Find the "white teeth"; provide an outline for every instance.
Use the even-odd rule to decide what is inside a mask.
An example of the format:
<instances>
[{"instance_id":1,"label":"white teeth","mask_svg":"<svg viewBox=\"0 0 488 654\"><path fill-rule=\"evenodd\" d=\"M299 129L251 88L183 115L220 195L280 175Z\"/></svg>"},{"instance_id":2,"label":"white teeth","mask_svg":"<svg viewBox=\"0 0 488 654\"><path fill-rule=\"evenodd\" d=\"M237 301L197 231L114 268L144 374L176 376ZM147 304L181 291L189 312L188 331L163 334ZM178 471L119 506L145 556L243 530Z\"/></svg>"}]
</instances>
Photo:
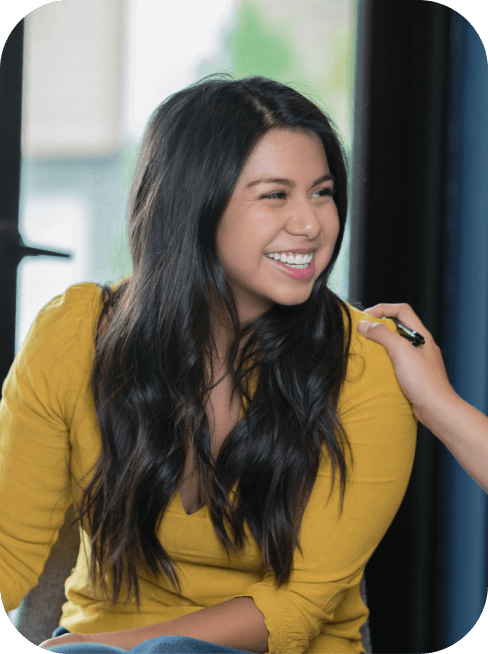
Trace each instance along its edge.
<instances>
[{"instance_id":1,"label":"white teeth","mask_svg":"<svg viewBox=\"0 0 488 654\"><path fill-rule=\"evenodd\" d=\"M297 255L285 253L268 253L267 256L275 260L280 261L283 263L299 265L304 264L306 268L311 261L313 257L313 253L303 254L305 255L299 254Z\"/></svg>"}]
</instances>

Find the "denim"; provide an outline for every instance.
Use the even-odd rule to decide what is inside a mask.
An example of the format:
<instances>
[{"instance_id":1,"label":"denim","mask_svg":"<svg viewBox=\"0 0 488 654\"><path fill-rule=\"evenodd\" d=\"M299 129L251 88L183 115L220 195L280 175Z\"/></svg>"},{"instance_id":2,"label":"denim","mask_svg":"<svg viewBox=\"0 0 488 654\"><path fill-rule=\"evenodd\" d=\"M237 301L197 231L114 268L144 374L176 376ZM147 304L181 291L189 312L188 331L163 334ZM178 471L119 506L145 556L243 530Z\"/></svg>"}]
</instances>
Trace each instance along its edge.
<instances>
[{"instance_id":1,"label":"denim","mask_svg":"<svg viewBox=\"0 0 488 654\"><path fill-rule=\"evenodd\" d=\"M117 647L99 643L75 643L53 646L43 649L61 654L119 654L127 651L131 654L187 654L191 653L208 654L253 654L248 651L226 647L197 639L180 636L161 636L146 641L129 650L125 650ZM70 632L60 625L52 634L53 638Z\"/></svg>"}]
</instances>

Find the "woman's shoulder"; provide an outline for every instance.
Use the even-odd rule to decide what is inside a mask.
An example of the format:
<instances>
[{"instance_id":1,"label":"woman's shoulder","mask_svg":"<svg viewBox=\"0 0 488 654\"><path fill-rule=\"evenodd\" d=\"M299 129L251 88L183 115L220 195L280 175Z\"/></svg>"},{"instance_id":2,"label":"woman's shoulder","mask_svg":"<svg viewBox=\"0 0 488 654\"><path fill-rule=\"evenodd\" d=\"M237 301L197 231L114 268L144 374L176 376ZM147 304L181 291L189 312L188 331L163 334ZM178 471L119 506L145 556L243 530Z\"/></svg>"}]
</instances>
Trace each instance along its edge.
<instances>
[{"instance_id":1,"label":"woman's shoulder","mask_svg":"<svg viewBox=\"0 0 488 654\"><path fill-rule=\"evenodd\" d=\"M42 356L50 358L52 363L67 355L78 358L78 353L83 353L89 350L93 342L96 327L102 304L101 287L93 282L85 282L70 286L62 293L51 299L38 313L32 324L19 353L23 360L33 355L37 359Z\"/></svg>"},{"instance_id":2,"label":"woman's shoulder","mask_svg":"<svg viewBox=\"0 0 488 654\"><path fill-rule=\"evenodd\" d=\"M101 309L102 297L102 287L93 282L82 282L69 287L62 293L51 299L39 312L34 322L38 327L49 324L51 330L54 326L57 331L70 333L78 331L81 322L91 323L97 321Z\"/></svg>"},{"instance_id":3,"label":"woman's shoulder","mask_svg":"<svg viewBox=\"0 0 488 654\"><path fill-rule=\"evenodd\" d=\"M378 322L386 325L393 332L398 333L397 327L394 321L389 318L376 318L347 302L343 301L348 310L350 318L351 338L350 347L351 351L363 350L369 346L374 346L371 351L378 351L378 347L387 352L383 347L361 335L357 329L359 322L364 321ZM346 312L343 305L341 305L345 328L347 331L349 328L349 320L347 319Z\"/></svg>"},{"instance_id":4,"label":"woman's shoulder","mask_svg":"<svg viewBox=\"0 0 488 654\"><path fill-rule=\"evenodd\" d=\"M391 360L385 348L379 344L366 338L358 332L357 327L358 323L363 320L378 322L385 324L392 332L399 333L394 321L390 319L378 319L345 302L351 318L351 337L345 384L343 390L343 396L363 394L369 395L373 392L381 394L394 394L406 401L396 378ZM346 331L348 328L348 322L344 308L342 308Z\"/></svg>"},{"instance_id":5,"label":"woman's shoulder","mask_svg":"<svg viewBox=\"0 0 488 654\"><path fill-rule=\"evenodd\" d=\"M51 312L64 312L74 317L78 314L83 313L90 309L94 310L100 307L102 286L94 282L82 282L70 286L62 293L55 296L41 309L38 316Z\"/></svg>"}]
</instances>

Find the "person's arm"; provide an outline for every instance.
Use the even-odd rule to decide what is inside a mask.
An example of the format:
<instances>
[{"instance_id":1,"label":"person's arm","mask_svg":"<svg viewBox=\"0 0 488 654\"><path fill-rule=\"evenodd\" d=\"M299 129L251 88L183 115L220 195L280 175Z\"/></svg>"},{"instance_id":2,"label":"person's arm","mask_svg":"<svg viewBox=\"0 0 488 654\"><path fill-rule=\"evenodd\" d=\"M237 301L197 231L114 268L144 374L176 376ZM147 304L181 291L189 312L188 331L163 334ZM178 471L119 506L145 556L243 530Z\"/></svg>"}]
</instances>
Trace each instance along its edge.
<instances>
[{"instance_id":1,"label":"person's arm","mask_svg":"<svg viewBox=\"0 0 488 654\"><path fill-rule=\"evenodd\" d=\"M426 344L415 347L405 339L393 333L380 323L368 322L359 322L358 331L365 337L383 346L390 355L398 381L404 393L412 404L413 411L418 420L442 441L472 478L488 493L488 417L470 405L457 395L449 381L442 357L441 351L426 328L408 304L378 304L364 312L376 318L386 317L395 318L401 323L423 335Z\"/></svg>"},{"instance_id":2,"label":"person's arm","mask_svg":"<svg viewBox=\"0 0 488 654\"><path fill-rule=\"evenodd\" d=\"M457 395L454 395L450 398L440 398L438 404L433 403L423 411L424 424L429 428L432 433L440 439L467 472L478 484L488 494L488 417L469 404Z\"/></svg>"},{"instance_id":3,"label":"person's arm","mask_svg":"<svg viewBox=\"0 0 488 654\"><path fill-rule=\"evenodd\" d=\"M3 394L0 403L0 587L1 599L6 612L17 608L29 590L36 585L65 518L65 513L72 500L70 489L70 459L71 455L70 428L80 389L90 371L91 361L91 345L100 308L100 293L93 283L73 285L66 292L50 301L38 314L17 354L3 386Z\"/></svg>"},{"instance_id":4,"label":"person's arm","mask_svg":"<svg viewBox=\"0 0 488 654\"><path fill-rule=\"evenodd\" d=\"M128 650L145 641L165 635L184 636L202 640L216 644L261 654L268 651L268 640L269 634L266 628L263 615L250 597L240 597L170 620L148 626L123 631L88 635L66 634L57 638L48 640L41 644L42 648L76 642L98 642Z\"/></svg>"}]
</instances>

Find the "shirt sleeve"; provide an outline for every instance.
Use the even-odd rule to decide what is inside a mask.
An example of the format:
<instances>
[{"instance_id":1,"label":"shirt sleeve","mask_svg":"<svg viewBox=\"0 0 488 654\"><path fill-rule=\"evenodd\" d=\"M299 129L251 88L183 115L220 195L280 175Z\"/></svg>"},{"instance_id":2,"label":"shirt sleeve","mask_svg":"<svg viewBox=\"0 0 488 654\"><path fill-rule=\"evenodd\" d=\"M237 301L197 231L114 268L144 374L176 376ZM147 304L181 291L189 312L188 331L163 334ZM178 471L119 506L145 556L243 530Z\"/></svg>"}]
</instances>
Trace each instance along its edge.
<instances>
[{"instance_id":1,"label":"shirt sleeve","mask_svg":"<svg viewBox=\"0 0 488 654\"><path fill-rule=\"evenodd\" d=\"M417 424L409 402L398 385L390 358L384 348L360 335L355 327L360 320L373 320L370 316L350 307L352 318L352 336L347 375L339 400L338 413L351 445L354 460L345 494L342 514L340 486L337 476L334 491L330 494L332 476L329 465L322 463L302 520L300 541L303 555L295 551L294 568L288 581L278 589L273 573L268 574L241 596L251 597L262 613L269 633L268 648L269 654L306 652L326 623L334 621L334 614L347 590L359 584L366 564L391 524L405 493L412 469L415 450ZM375 320L397 332L394 322L389 319Z\"/></svg>"},{"instance_id":2,"label":"shirt sleeve","mask_svg":"<svg viewBox=\"0 0 488 654\"><path fill-rule=\"evenodd\" d=\"M97 314L96 308L101 306L98 288L95 284L77 284L52 300L40 311L17 355L3 386L3 395L0 404L0 591L5 610L10 611L18 606L28 591L37 584L52 546L56 542L66 511L72 500L70 488L70 425L82 384L90 372L90 348L96 324Z\"/></svg>"}]
</instances>

